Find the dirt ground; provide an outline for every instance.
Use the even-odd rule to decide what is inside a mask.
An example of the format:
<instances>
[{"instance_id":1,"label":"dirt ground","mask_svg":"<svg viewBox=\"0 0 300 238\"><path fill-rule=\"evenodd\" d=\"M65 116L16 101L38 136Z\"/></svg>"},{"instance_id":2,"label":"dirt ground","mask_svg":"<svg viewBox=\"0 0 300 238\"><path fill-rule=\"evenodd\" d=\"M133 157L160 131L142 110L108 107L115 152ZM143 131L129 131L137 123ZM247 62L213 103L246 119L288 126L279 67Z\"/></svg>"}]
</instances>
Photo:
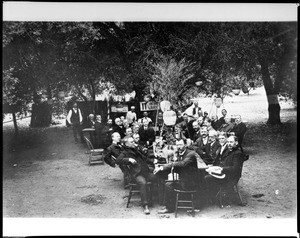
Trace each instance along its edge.
<instances>
[{"instance_id":1,"label":"dirt ground","mask_svg":"<svg viewBox=\"0 0 300 238\"><path fill-rule=\"evenodd\" d=\"M105 164L88 166L87 148L85 144L74 144L72 136L72 131L63 125L51 126L50 128L38 129L39 133L33 140L30 136L30 131L26 126L29 122L24 119L20 124L22 133L28 137L12 146L9 136L13 130L11 122L3 125L3 142L4 146L3 161L3 218L89 218L140 219L175 220L174 214L162 215L157 214L159 206L154 204L149 215L144 215L138 200L132 202L130 207L126 208L128 190L123 188L123 177L120 169L111 167ZM250 96L243 94L230 98L226 98L221 108L225 107L229 114L241 114L248 128L244 143L245 152L250 155L250 159L244 163L243 172L239 185L241 196L246 205L242 207L234 204L222 209L216 205L203 205L193 218L185 211L180 211L177 220L188 218L197 219L214 219L251 218L296 218L297 204L297 156L296 111L290 102L281 102L281 112L282 126L267 126L265 123L267 119L267 102L263 87L250 92ZM210 112L217 109L212 107L210 99L205 99L199 102L204 110Z\"/></svg>"}]
</instances>

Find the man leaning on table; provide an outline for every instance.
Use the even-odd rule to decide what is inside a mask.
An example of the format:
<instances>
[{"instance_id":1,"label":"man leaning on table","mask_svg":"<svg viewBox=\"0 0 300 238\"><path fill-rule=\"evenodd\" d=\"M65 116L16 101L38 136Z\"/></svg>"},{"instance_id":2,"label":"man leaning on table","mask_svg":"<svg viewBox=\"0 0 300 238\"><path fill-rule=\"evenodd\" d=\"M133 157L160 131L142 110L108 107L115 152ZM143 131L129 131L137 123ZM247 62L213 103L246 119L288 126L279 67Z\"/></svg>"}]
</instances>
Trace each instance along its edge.
<instances>
[{"instance_id":1,"label":"man leaning on table","mask_svg":"<svg viewBox=\"0 0 300 238\"><path fill-rule=\"evenodd\" d=\"M197 157L199 157L195 151L186 148L186 141L183 139L179 139L181 140L176 141L176 144L178 152L178 157L177 161L163 165L162 165L154 170L154 174L160 171L169 170L170 172L173 166L174 172L179 174L180 181L173 180L175 181L166 182L165 187L165 196L164 207L157 212L160 214L172 212L175 210L175 194L174 189L187 190L192 190L197 188L199 181L197 162Z\"/></svg>"}]
</instances>

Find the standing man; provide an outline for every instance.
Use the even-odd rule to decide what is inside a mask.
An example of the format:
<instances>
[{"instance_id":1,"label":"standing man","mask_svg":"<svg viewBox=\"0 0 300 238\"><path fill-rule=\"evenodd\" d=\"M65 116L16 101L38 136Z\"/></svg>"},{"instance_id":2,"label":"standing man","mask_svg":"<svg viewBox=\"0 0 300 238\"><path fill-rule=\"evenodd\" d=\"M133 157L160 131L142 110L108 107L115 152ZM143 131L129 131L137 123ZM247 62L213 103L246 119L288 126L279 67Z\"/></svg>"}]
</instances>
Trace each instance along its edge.
<instances>
[{"instance_id":1,"label":"standing man","mask_svg":"<svg viewBox=\"0 0 300 238\"><path fill-rule=\"evenodd\" d=\"M198 102L196 101L195 100L194 105L193 112L192 113L194 117L195 118L199 118L201 115L203 118L203 114L201 108L201 107L198 106Z\"/></svg>"},{"instance_id":2,"label":"standing man","mask_svg":"<svg viewBox=\"0 0 300 238\"><path fill-rule=\"evenodd\" d=\"M75 102L73 105L72 109L69 112L67 116L67 120L68 122L72 127L75 143L78 143L78 135L83 143L84 141L82 130L82 122L83 118L81 112L81 111L78 107L77 103Z\"/></svg>"},{"instance_id":3,"label":"standing man","mask_svg":"<svg viewBox=\"0 0 300 238\"><path fill-rule=\"evenodd\" d=\"M133 123L137 120L137 116L135 110L135 106L131 106L130 111L127 112L126 117L127 120L130 126L132 126Z\"/></svg>"},{"instance_id":4,"label":"standing man","mask_svg":"<svg viewBox=\"0 0 300 238\"><path fill-rule=\"evenodd\" d=\"M146 122L147 120L148 124L152 124L152 120L149 116L148 118L148 112L144 111L146 112L143 112L143 117L139 119L138 120L139 124L142 125L143 125L145 120Z\"/></svg>"}]
</instances>

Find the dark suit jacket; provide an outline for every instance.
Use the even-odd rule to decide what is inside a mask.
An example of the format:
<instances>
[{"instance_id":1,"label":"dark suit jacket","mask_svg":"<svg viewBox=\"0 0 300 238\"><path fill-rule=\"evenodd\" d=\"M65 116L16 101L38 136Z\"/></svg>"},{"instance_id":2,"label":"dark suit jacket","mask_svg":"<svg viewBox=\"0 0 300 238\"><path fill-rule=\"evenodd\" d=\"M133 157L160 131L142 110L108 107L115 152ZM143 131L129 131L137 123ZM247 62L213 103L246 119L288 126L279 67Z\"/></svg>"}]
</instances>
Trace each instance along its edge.
<instances>
[{"instance_id":1,"label":"dark suit jacket","mask_svg":"<svg viewBox=\"0 0 300 238\"><path fill-rule=\"evenodd\" d=\"M197 165L197 156L196 152L187 148L183 155L178 157L178 161L164 165L163 164L163 169L166 170L170 169L174 166L174 172L178 173L179 174L179 178L183 188L186 189L192 189L196 188L199 184L199 173Z\"/></svg>"},{"instance_id":2,"label":"dark suit jacket","mask_svg":"<svg viewBox=\"0 0 300 238\"><path fill-rule=\"evenodd\" d=\"M209 143L207 147L206 146L207 152L209 155L209 157L207 161L208 164L213 164L215 161L219 152L221 147L220 143L216 140L213 144Z\"/></svg>"},{"instance_id":3,"label":"dark suit jacket","mask_svg":"<svg viewBox=\"0 0 300 238\"><path fill-rule=\"evenodd\" d=\"M116 163L121 166L128 166L129 173L134 177L141 175L147 176L148 173L150 173L149 166L148 168L147 161L147 157L142 154L139 150L135 148L131 148L127 147L124 146L124 150L121 153L117 158ZM136 164L132 164L129 162L129 158L132 158L136 160L137 162Z\"/></svg>"},{"instance_id":4,"label":"dark suit jacket","mask_svg":"<svg viewBox=\"0 0 300 238\"><path fill-rule=\"evenodd\" d=\"M113 167L115 167L115 163L116 163L115 159L120 155L124 148L120 145L112 143L106 150L104 154L104 161L108 164ZM115 158L114 160L112 157L112 155Z\"/></svg>"},{"instance_id":5,"label":"dark suit jacket","mask_svg":"<svg viewBox=\"0 0 300 238\"><path fill-rule=\"evenodd\" d=\"M230 131L230 132L234 132L237 137L238 137L238 141L240 145L241 145L241 144L243 140L244 134L246 133L247 129L246 125L242 122L240 122L240 123L234 126Z\"/></svg>"},{"instance_id":6,"label":"dark suit jacket","mask_svg":"<svg viewBox=\"0 0 300 238\"><path fill-rule=\"evenodd\" d=\"M242 169L244 158L243 153L237 148L235 148L231 151L228 149L222 154L220 164L219 162L219 166L223 168L223 173L226 174L226 177L225 177L227 181L238 182L239 178L240 178L242 173Z\"/></svg>"},{"instance_id":7,"label":"dark suit jacket","mask_svg":"<svg viewBox=\"0 0 300 238\"><path fill-rule=\"evenodd\" d=\"M203 159L208 157L209 155L209 143L208 140L206 144L204 144L202 137L199 137L191 146L200 156Z\"/></svg>"},{"instance_id":8,"label":"dark suit jacket","mask_svg":"<svg viewBox=\"0 0 300 238\"><path fill-rule=\"evenodd\" d=\"M121 127L117 125L116 124L113 128L114 133L115 132L118 132L120 134L121 138L124 138L125 136L125 130L121 125Z\"/></svg>"},{"instance_id":9,"label":"dark suit jacket","mask_svg":"<svg viewBox=\"0 0 300 238\"><path fill-rule=\"evenodd\" d=\"M138 132L138 133L140 136L140 140L141 144L144 144L145 145L147 141L149 141L149 145L153 145L152 144L155 140L155 132L153 128L149 127L148 126L147 131L146 129L145 131L143 126L141 126Z\"/></svg>"}]
</instances>

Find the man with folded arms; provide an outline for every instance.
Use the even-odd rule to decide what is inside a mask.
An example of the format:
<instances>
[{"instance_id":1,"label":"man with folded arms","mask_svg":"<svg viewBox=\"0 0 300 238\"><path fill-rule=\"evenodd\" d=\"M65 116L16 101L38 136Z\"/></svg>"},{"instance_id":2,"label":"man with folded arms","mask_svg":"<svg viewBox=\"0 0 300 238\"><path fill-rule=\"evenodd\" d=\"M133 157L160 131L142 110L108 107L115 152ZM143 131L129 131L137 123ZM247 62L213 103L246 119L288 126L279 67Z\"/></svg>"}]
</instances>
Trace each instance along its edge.
<instances>
[{"instance_id":1,"label":"man with folded arms","mask_svg":"<svg viewBox=\"0 0 300 238\"><path fill-rule=\"evenodd\" d=\"M178 160L174 162L162 165L154 170L154 173L167 170L171 171L172 168L174 168L174 172L179 174L179 180L170 181L165 184L165 196L164 207L157 213L162 214L172 212L175 210L175 194L174 189L187 190L192 190L196 189L199 183L199 180L197 164L197 153L194 151L186 148L186 141L183 139L179 139L181 140L176 141L176 144L178 152Z\"/></svg>"}]
</instances>

